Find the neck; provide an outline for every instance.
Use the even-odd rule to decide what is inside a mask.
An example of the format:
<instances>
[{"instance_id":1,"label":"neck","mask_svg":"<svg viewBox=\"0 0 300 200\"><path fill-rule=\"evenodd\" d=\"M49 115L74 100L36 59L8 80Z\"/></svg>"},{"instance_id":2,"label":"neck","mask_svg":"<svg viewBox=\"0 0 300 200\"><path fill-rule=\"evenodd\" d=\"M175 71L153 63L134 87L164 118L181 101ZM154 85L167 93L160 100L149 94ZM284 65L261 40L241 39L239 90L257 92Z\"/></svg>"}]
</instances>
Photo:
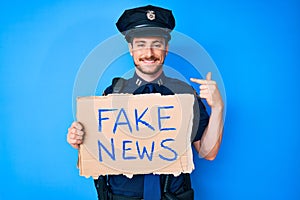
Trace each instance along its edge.
<instances>
[{"instance_id":1,"label":"neck","mask_svg":"<svg viewBox=\"0 0 300 200\"><path fill-rule=\"evenodd\" d=\"M143 73L137 69L136 70L136 74L144 80L148 82L151 82L158 78L162 73L163 72L162 69L157 72L158 73L152 74L147 74Z\"/></svg>"}]
</instances>

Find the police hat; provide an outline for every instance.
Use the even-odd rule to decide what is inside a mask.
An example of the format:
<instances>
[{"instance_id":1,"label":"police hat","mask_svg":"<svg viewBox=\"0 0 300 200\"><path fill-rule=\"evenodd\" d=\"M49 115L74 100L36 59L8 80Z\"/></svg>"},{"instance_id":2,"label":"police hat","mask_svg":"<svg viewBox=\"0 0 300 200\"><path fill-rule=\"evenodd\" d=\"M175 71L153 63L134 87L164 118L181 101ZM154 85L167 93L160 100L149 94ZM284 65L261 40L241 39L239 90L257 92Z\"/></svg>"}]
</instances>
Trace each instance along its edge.
<instances>
[{"instance_id":1,"label":"police hat","mask_svg":"<svg viewBox=\"0 0 300 200\"><path fill-rule=\"evenodd\" d=\"M116 25L118 29L125 37L128 42L132 41L133 37L154 36L158 36L166 38L167 42L171 39L170 32L174 29L175 25L175 20L171 10L169 10L159 7L149 5L147 6L141 7L125 10L119 19Z\"/></svg>"}]
</instances>

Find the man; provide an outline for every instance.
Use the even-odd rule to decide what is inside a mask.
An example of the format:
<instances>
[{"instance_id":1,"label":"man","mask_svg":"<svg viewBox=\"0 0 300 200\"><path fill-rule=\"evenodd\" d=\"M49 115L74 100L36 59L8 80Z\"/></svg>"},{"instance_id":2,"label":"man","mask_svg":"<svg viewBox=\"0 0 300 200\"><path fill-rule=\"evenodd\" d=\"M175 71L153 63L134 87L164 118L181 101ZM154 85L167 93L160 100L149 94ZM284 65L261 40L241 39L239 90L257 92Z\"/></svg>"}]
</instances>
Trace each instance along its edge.
<instances>
[{"instance_id":1,"label":"man","mask_svg":"<svg viewBox=\"0 0 300 200\"><path fill-rule=\"evenodd\" d=\"M175 20L171 11L166 9L149 5L149 6L142 7L126 10L119 19L116 25L118 29L125 37L128 43L129 51L133 59L135 66L135 74L130 80L122 80L116 84L116 81L104 91L104 95L116 92L139 94L146 93L158 92L164 95L170 95L180 93L184 93L195 94L194 90L187 84L179 80L166 77L163 71L163 66L165 58L168 53L168 43L171 38L170 33L175 28ZM154 175L149 175L151 181L146 185L148 175L136 175L130 179L121 175L102 177L95 181L99 199L107 199L105 198L117 199L193 199L191 192L189 176L182 174L177 177L171 176L160 176L158 182ZM208 160L213 160L216 156L219 149L222 137L223 127L222 114L223 116L223 102L215 81L211 80L211 73L208 73L205 80L192 78L191 81L200 84L200 95L196 97L200 114L200 119L196 116L194 121L198 126L195 134L191 141L196 150L200 156ZM78 149L84 138L84 127L78 122L74 122L68 130L67 141L73 147ZM201 100L201 98L206 100L211 109L211 116L209 117ZM158 185L158 192L157 192L154 185Z\"/></svg>"}]
</instances>

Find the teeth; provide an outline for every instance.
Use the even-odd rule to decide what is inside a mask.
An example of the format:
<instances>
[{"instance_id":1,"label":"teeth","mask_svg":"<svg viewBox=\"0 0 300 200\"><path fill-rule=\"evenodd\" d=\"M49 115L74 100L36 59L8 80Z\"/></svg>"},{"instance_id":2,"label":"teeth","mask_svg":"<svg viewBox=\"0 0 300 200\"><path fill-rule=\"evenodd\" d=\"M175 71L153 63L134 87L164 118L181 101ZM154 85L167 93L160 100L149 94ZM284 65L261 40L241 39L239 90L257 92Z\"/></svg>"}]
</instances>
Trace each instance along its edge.
<instances>
[{"instance_id":1,"label":"teeth","mask_svg":"<svg viewBox=\"0 0 300 200\"><path fill-rule=\"evenodd\" d=\"M143 62L150 63L154 63L156 61L154 60L143 60Z\"/></svg>"}]
</instances>

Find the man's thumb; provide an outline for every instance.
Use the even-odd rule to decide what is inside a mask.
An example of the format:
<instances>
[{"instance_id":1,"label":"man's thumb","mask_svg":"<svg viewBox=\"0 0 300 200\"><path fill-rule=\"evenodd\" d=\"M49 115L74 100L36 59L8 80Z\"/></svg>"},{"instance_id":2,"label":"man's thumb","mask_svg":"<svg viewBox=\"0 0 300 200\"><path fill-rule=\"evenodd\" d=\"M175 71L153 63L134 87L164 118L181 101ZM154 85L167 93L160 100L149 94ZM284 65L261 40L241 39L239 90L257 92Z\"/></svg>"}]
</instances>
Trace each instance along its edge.
<instances>
[{"instance_id":1,"label":"man's thumb","mask_svg":"<svg viewBox=\"0 0 300 200\"><path fill-rule=\"evenodd\" d=\"M211 72L208 72L206 76L206 80L211 80L212 74Z\"/></svg>"}]
</instances>

